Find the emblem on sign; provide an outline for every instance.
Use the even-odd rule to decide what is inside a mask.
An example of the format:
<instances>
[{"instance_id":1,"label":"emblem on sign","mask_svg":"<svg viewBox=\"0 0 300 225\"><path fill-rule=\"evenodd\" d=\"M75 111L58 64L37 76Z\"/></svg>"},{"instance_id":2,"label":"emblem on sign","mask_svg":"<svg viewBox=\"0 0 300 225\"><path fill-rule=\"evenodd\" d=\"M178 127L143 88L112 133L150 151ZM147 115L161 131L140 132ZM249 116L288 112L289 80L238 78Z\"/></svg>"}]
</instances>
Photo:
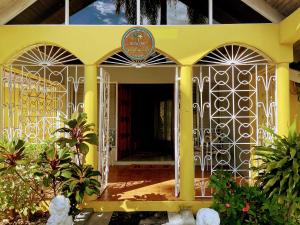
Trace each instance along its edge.
<instances>
[{"instance_id":1,"label":"emblem on sign","mask_svg":"<svg viewBox=\"0 0 300 225\"><path fill-rule=\"evenodd\" d=\"M123 35L122 40L122 49L125 55L127 56L134 61L141 62L147 59L153 52L155 48L154 38L153 37L150 31L142 27L135 27L130 29Z\"/></svg>"}]
</instances>

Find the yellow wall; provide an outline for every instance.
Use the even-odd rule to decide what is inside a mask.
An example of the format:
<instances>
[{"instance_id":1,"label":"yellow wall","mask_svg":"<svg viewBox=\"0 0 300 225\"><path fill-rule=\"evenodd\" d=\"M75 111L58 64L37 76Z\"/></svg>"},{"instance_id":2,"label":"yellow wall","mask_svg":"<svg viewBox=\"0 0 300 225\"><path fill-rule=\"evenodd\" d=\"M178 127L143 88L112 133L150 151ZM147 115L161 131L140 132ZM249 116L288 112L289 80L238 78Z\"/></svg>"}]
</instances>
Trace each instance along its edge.
<instances>
[{"instance_id":1,"label":"yellow wall","mask_svg":"<svg viewBox=\"0 0 300 225\"><path fill-rule=\"evenodd\" d=\"M300 101L298 101L298 97L295 93L291 93L290 91L290 102L291 106L290 110L291 122L293 122L296 118L297 125L297 129L299 133L300 131ZM291 84L289 85L294 85L292 84Z\"/></svg>"},{"instance_id":2,"label":"yellow wall","mask_svg":"<svg viewBox=\"0 0 300 225\"><path fill-rule=\"evenodd\" d=\"M225 25L216 25L212 26L206 25L184 26L146 26L154 35L157 50L167 55L182 65L191 65L215 48L231 43L235 43L255 48L259 50L268 56L276 63L285 63L293 61L292 48L292 43L283 41L282 33L285 28L295 26L288 21L286 24L247 24ZM0 26L0 65L5 63L23 49L35 44L44 43L60 46L74 54L85 64L92 68L88 75L94 77L88 80L88 86L93 89L94 94L97 89L95 72L97 71L93 66L120 49L122 35L131 27L129 26L69 26L60 25L56 26ZM192 174L183 178L189 184L182 189L182 198L184 201L177 203L181 205L193 199L193 193ZM191 113L185 113L182 111L181 115L186 117L181 121L182 125L187 121L188 125L185 124L188 142L185 146L188 150L192 150L192 136L191 131L192 122ZM97 105L97 97L93 95L89 107L90 118L92 118L92 122L97 122L96 111L93 106ZM190 152L183 157L184 164L188 171L192 171L192 163L188 164L191 160L192 152ZM181 94L187 93L191 94L191 84L187 84L185 88L181 88ZM90 100L89 89L85 91L85 98ZM186 102L187 107L190 111L191 102ZM186 69L189 78L193 75ZM165 206L157 204L155 209Z\"/></svg>"},{"instance_id":3,"label":"yellow wall","mask_svg":"<svg viewBox=\"0 0 300 225\"><path fill-rule=\"evenodd\" d=\"M279 24L237 24L235 25L216 25L212 26L206 25L184 26L148 26L147 28L153 33L157 49L167 54L180 63L186 65L192 64L213 49L227 43L237 43L251 46L260 50L270 57L276 62L288 62L292 61L292 45L281 45L279 37ZM0 26L0 65L6 62L12 57L21 50L31 45L39 43L49 43L63 47L73 53L86 64L93 64L105 58L120 49L122 35L131 26L68 26L61 25L57 26Z\"/></svg>"}]
</instances>

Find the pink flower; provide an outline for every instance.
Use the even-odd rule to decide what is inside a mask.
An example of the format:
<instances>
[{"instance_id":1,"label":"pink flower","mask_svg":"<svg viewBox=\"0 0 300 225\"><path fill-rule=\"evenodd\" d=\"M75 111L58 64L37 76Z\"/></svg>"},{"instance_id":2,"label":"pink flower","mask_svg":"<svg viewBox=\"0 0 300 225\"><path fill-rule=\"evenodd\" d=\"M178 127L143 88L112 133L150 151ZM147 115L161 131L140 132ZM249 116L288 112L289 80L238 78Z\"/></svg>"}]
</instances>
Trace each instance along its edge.
<instances>
[{"instance_id":1,"label":"pink flower","mask_svg":"<svg viewBox=\"0 0 300 225\"><path fill-rule=\"evenodd\" d=\"M250 205L247 201L245 205L245 207L241 210L245 213L249 213L248 212L250 209Z\"/></svg>"},{"instance_id":2,"label":"pink flower","mask_svg":"<svg viewBox=\"0 0 300 225\"><path fill-rule=\"evenodd\" d=\"M228 203L226 203L225 206L226 208L230 208L232 206Z\"/></svg>"}]
</instances>

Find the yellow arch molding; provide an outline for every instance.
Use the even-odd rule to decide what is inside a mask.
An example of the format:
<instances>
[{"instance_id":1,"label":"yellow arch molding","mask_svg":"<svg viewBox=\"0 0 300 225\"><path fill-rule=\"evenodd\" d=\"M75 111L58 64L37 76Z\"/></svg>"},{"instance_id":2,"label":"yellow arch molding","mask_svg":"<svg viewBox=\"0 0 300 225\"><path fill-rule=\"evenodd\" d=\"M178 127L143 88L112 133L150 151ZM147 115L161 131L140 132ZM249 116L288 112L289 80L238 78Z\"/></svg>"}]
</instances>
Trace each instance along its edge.
<instances>
[{"instance_id":1,"label":"yellow arch molding","mask_svg":"<svg viewBox=\"0 0 300 225\"><path fill-rule=\"evenodd\" d=\"M256 48L256 47L248 45L249 44L234 42L229 42L227 43L222 44L207 52L200 58L196 60L193 64L195 64L200 60L206 56L210 53L216 50L217 49L224 47L228 45L235 45L247 48L259 54L263 57L271 62L275 61L270 56L259 49Z\"/></svg>"},{"instance_id":2,"label":"yellow arch molding","mask_svg":"<svg viewBox=\"0 0 300 225\"><path fill-rule=\"evenodd\" d=\"M58 47L68 52L74 56L76 58L82 62L82 60L76 56L73 52L69 50L64 47L52 42L40 42L38 43L32 44L20 49L15 53L8 58L6 59L4 64L11 64L13 59L17 59L19 57L23 54L30 50L36 48L34 47L46 45L51 46Z\"/></svg>"},{"instance_id":3,"label":"yellow arch molding","mask_svg":"<svg viewBox=\"0 0 300 225\"><path fill-rule=\"evenodd\" d=\"M208 26L204 25L198 26L145 26L152 32L155 39L157 49L171 56L175 60L183 65L191 65L206 54L217 47L229 43L242 43L248 46L252 46L269 56L276 62L288 62L292 61L292 45L283 45L280 43L279 24L232 24L230 25L222 25ZM0 47L0 64L4 63L23 48L38 43L42 43L53 44L62 47L75 55L85 64L92 65L98 62L110 53L114 52L116 49L120 49L122 34L132 26L63 26L0 26L0 34L1 38Z\"/></svg>"},{"instance_id":4,"label":"yellow arch molding","mask_svg":"<svg viewBox=\"0 0 300 225\"><path fill-rule=\"evenodd\" d=\"M120 48L119 48L115 49L116 50L111 51L103 57L101 59L97 60L98 61L94 64L98 65L100 64L111 56L112 56L117 53L122 51L122 49ZM165 56L170 59L176 63L176 65L180 65L180 62L175 59L174 57L170 56L171 55L159 49L155 48L154 50L159 53Z\"/></svg>"}]
</instances>

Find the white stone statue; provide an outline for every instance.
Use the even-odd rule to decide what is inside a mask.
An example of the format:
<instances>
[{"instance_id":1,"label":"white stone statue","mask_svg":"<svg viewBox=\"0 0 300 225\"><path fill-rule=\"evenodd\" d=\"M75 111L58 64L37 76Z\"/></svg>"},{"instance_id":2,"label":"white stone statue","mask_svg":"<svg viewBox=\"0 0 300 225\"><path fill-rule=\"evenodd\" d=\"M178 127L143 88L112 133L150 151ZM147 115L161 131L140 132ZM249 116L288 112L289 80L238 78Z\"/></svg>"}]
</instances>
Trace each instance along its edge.
<instances>
[{"instance_id":1,"label":"white stone statue","mask_svg":"<svg viewBox=\"0 0 300 225\"><path fill-rule=\"evenodd\" d=\"M51 200L49 208L50 216L50 217L47 222L47 225L72 225L73 223L72 216L70 216L68 215L70 208L70 203L69 199L61 195L59 195L57 196Z\"/></svg>"},{"instance_id":2,"label":"white stone statue","mask_svg":"<svg viewBox=\"0 0 300 225\"><path fill-rule=\"evenodd\" d=\"M196 225L220 225L220 218L218 212L212 209L208 208L202 208L197 212L196 221Z\"/></svg>"}]
</instances>

